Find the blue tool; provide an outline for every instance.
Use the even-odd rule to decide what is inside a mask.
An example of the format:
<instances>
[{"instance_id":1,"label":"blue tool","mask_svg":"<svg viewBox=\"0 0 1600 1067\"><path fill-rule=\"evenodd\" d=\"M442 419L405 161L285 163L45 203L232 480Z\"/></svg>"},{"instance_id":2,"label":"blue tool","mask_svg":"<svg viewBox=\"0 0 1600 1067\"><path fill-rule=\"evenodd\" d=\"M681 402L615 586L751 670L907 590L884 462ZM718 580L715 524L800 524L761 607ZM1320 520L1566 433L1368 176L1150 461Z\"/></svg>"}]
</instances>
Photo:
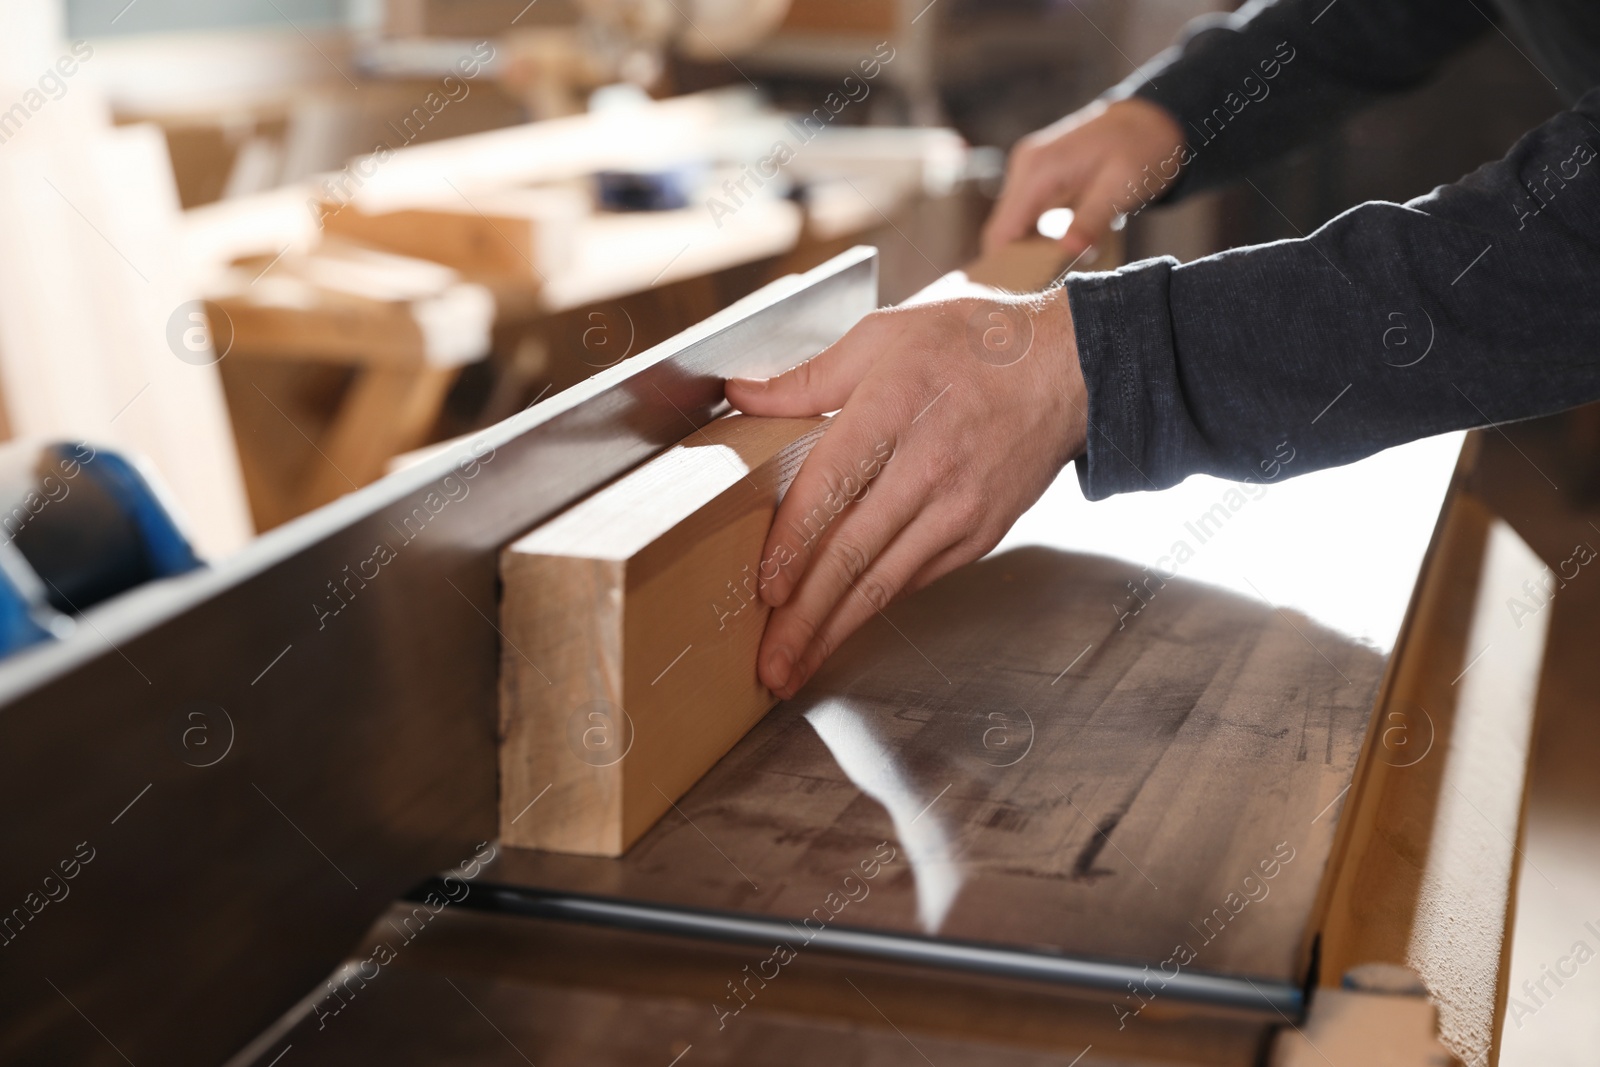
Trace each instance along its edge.
<instances>
[{"instance_id":1,"label":"blue tool","mask_svg":"<svg viewBox=\"0 0 1600 1067\"><path fill-rule=\"evenodd\" d=\"M157 480L125 456L87 443L43 445L17 441L0 448L0 656L72 631L75 617L89 608L148 581L192 571L202 565L164 499Z\"/></svg>"}]
</instances>

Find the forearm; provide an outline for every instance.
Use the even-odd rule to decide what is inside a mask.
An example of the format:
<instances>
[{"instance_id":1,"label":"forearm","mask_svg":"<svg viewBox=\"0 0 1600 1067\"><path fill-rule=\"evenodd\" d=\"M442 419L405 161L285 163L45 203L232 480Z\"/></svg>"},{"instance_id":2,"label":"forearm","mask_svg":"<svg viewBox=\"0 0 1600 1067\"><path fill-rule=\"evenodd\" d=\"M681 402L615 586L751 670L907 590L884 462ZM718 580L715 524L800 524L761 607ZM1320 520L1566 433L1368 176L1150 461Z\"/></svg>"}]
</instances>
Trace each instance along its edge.
<instances>
[{"instance_id":1,"label":"forearm","mask_svg":"<svg viewBox=\"0 0 1600 1067\"><path fill-rule=\"evenodd\" d=\"M1276 3L1250 3L1231 15L1206 17L1189 24L1184 40L1107 94L1112 99L1134 95L1162 106L1179 120L1188 142L1184 149L1138 191L1142 200L1169 199L1225 182L1314 138L1338 120L1380 94L1402 90L1420 83L1448 56L1492 26L1483 10L1463 0L1282 0Z\"/></svg>"},{"instance_id":2,"label":"forearm","mask_svg":"<svg viewBox=\"0 0 1600 1067\"><path fill-rule=\"evenodd\" d=\"M1088 446L1078 470L1089 497L1168 486L1200 472L1238 479L1258 478L1282 441L1296 448L1295 473L1349 462L1395 444L1448 430L1544 414L1600 397L1600 96L1599 89L1524 137L1505 159L1407 204L1371 203L1344 213L1305 239L1236 250L1180 266L1170 260L1149 261L1109 274L1072 276L1066 285L1088 397Z\"/></svg>"}]
</instances>

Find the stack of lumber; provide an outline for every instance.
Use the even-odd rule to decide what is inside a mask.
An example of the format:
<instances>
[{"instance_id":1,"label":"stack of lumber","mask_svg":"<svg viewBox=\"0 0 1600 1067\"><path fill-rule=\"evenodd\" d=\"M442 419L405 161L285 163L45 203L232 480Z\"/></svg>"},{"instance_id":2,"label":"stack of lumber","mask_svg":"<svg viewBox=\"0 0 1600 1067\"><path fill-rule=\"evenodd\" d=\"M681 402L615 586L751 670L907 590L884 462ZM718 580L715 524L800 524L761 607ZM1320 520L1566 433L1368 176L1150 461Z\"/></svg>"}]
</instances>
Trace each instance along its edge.
<instances>
[{"instance_id":1,"label":"stack of lumber","mask_svg":"<svg viewBox=\"0 0 1600 1067\"><path fill-rule=\"evenodd\" d=\"M641 343L614 346L634 351L709 313L763 278L761 264L781 263L781 270L807 269L841 244L875 232L904 243L893 228L909 203L950 194L964 176L968 150L949 130L829 128L806 139L747 90L717 90L660 101L626 101L594 112L374 153L351 161L342 171L268 193L203 206L186 214L182 258L235 362L298 364L264 374L224 370L236 418L251 424L244 461L258 523L273 525L379 477L391 456L427 443L462 364L498 351L497 378L485 416L503 417L539 391L594 372L594 361L564 350L589 337L593 310ZM589 182L599 170L640 169L680 173L695 192L687 205L670 211L598 211ZM312 364L356 369L343 399L323 388L315 405L292 411L295 378L317 374ZM761 176L757 164L781 141L794 150L778 175ZM287 467L268 454L298 449L305 439L323 453ZM746 268L743 288L723 294L710 280ZM280 411L244 412L240 405L261 406L263 394ZM920 247L907 253L921 268L927 260ZM669 297L638 299L674 286ZM806 196L785 196L798 183Z\"/></svg>"}]
</instances>

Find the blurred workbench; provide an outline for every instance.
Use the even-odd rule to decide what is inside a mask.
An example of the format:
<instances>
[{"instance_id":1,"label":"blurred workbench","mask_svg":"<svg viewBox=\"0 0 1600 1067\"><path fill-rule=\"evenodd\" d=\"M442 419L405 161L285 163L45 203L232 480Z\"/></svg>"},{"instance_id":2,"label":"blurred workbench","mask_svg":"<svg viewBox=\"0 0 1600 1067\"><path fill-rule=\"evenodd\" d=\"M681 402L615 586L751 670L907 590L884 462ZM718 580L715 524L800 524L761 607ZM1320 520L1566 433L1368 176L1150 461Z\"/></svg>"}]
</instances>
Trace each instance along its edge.
<instances>
[{"instance_id":1,"label":"blurred workbench","mask_svg":"<svg viewBox=\"0 0 1600 1067\"><path fill-rule=\"evenodd\" d=\"M398 453L495 421L664 339L778 276L815 265L858 240L886 248L885 295L897 300L969 256L983 205L975 189L993 157L971 151L951 130L838 127L806 131L744 90L720 90L656 102L640 98L597 112L418 145L353 160L344 170L312 182L190 210L185 223L188 267L207 298L257 525L267 528L373 480ZM664 202L652 210L607 210L595 190L601 172L668 183ZM447 397L471 364L477 364L460 390L465 411L447 410Z\"/></svg>"}]
</instances>

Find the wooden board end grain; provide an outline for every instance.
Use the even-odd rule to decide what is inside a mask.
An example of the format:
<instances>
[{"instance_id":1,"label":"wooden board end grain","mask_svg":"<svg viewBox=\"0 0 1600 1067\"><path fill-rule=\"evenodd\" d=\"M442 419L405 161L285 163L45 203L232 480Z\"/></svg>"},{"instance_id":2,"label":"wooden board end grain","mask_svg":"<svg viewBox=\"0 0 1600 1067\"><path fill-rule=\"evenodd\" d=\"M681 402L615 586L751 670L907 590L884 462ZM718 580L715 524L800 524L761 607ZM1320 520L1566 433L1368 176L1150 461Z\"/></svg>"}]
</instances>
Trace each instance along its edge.
<instances>
[{"instance_id":1,"label":"wooden board end grain","mask_svg":"<svg viewBox=\"0 0 1600 1067\"><path fill-rule=\"evenodd\" d=\"M773 419L729 416L706 427L511 545L502 555L501 834L509 845L594 855L619 856L763 716L776 699L755 677L756 653L768 612L756 593L763 544L779 499L827 423L825 419Z\"/></svg>"}]
</instances>

